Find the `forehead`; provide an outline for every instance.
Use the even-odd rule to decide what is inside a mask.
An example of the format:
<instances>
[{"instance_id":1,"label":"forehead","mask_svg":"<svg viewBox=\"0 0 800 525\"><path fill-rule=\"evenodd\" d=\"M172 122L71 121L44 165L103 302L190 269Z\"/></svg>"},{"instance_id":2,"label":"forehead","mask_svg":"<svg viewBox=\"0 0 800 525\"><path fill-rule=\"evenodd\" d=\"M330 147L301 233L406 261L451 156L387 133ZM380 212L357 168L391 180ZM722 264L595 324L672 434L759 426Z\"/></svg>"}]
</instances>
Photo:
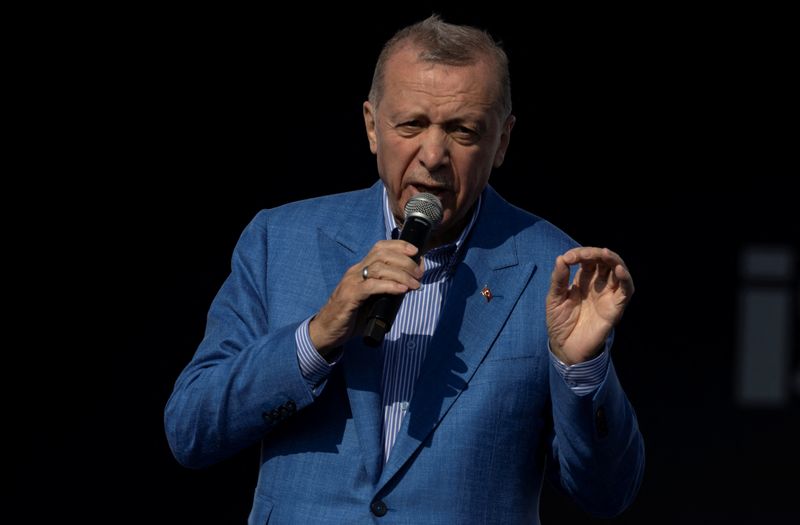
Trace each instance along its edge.
<instances>
[{"instance_id":1,"label":"forehead","mask_svg":"<svg viewBox=\"0 0 800 525\"><path fill-rule=\"evenodd\" d=\"M419 56L419 49L408 45L394 52L387 61L384 74L384 85L382 98L389 99L390 105L423 98L429 99L436 104L444 104L451 102L474 106L475 110L489 110L499 99L500 86L496 69L488 57L479 55L476 61L470 64L454 66L421 60Z\"/></svg>"}]
</instances>

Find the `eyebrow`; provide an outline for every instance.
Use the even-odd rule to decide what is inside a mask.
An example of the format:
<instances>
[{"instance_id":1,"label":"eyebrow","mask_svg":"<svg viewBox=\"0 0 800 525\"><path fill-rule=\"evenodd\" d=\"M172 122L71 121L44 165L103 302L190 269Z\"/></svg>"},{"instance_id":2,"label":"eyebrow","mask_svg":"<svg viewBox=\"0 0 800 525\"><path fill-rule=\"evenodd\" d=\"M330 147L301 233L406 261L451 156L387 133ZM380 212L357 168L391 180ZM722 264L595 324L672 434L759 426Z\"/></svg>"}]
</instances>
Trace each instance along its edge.
<instances>
[{"instance_id":1,"label":"eyebrow","mask_svg":"<svg viewBox=\"0 0 800 525\"><path fill-rule=\"evenodd\" d=\"M486 120L484 119L472 117L457 117L446 120L443 125L459 125L466 124L470 125L476 129L476 131L482 132L485 131L488 126Z\"/></svg>"},{"instance_id":2,"label":"eyebrow","mask_svg":"<svg viewBox=\"0 0 800 525\"><path fill-rule=\"evenodd\" d=\"M464 124L473 124L478 130L483 131L488 127L486 119L471 115L464 115L462 116L457 116L446 120L442 123L443 125ZM431 121L426 114L418 112L399 112L395 115L391 115L391 119L399 123L414 120L420 120Z\"/></svg>"}]
</instances>

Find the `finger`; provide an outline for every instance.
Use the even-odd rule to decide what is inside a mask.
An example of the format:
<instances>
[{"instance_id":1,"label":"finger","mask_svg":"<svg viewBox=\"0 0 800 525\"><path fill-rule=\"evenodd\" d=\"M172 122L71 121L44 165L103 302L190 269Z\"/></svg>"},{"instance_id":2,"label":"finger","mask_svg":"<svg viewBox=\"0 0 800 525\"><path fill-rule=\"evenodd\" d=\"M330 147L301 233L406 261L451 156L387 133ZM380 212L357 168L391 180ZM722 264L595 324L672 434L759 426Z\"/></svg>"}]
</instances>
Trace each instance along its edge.
<instances>
[{"instance_id":1,"label":"finger","mask_svg":"<svg viewBox=\"0 0 800 525\"><path fill-rule=\"evenodd\" d=\"M412 258L418 254L418 250L416 246L405 241L395 240L380 241L375 244L367 255L363 259L362 264L368 264L374 261L383 261L388 263L406 267L410 269L417 264Z\"/></svg>"},{"instance_id":2,"label":"finger","mask_svg":"<svg viewBox=\"0 0 800 525\"><path fill-rule=\"evenodd\" d=\"M573 282L578 286L592 284L599 293L610 281L613 291L623 284L618 277L624 275L626 293L633 293L632 279L626 265L620 256L608 248L586 247L578 247L565 252L564 259L569 264L581 264L582 273L579 269L580 277L577 273ZM592 278L587 280L589 270L592 272ZM615 276L615 272L621 272ZM615 280L611 280L613 274ZM622 269L617 270L618 266Z\"/></svg>"},{"instance_id":3,"label":"finger","mask_svg":"<svg viewBox=\"0 0 800 525\"><path fill-rule=\"evenodd\" d=\"M608 265L612 268L618 264L622 264L624 267L624 262L620 256L608 248L586 247L576 247L564 253L565 260L569 264L574 264L586 261L592 261Z\"/></svg>"},{"instance_id":4,"label":"finger","mask_svg":"<svg viewBox=\"0 0 800 525\"><path fill-rule=\"evenodd\" d=\"M420 278L424 272L423 266L409 257L389 254L381 258L369 257L360 262L356 267L368 267L368 273L370 278L386 278L385 273L387 269L394 271L401 271L418 278ZM381 270L384 274L380 275Z\"/></svg>"},{"instance_id":5,"label":"finger","mask_svg":"<svg viewBox=\"0 0 800 525\"><path fill-rule=\"evenodd\" d=\"M597 264L592 260L581 262L580 268L576 274L574 281L575 285L585 292L589 290L597 269Z\"/></svg>"},{"instance_id":6,"label":"finger","mask_svg":"<svg viewBox=\"0 0 800 525\"><path fill-rule=\"evenodd\" d=\"M418 285L414 288L412 288L402 283L393 280L377 279L368 279L361 284L361 291L365 299L372 295L381 294L389 294L396 295L406 293L411 289L416 289Z\"/></svg>"},{"instance_id":7,"label":"finger","mask_svg":"<svg viewBox=\"0 0 800 525\"><path fill-rule=\"evenodd\" d=\"M406 241L403 241L399 240L396 242L399 242L403 244L403 249L406 254L410 257L416 256L419 251L419 249L414 245Z\"/></svg>"},{"instance_id":8,"label":"finger","mask_svg":"<svg viewBox=\"0 0 800 525\"><path fill-rule=\"evenodd\" d=\"M380 279L376 277L377 263L367 266L368 270L368 278L364 280L362 262L348 269L337 290L341 289L342 297L348 298L357 304L361 304L372 295L383 293L394 294L401 294L408 291L413 283L403 283L393 279Z\"/></svg>"},{"instance_id":9,"label":"finger","mask_svg":"<svg viewBox=\"0 0 800 525\"><path fill-rule=\"evenodd\" d=\"M562 254L563 261L568 265L574 264L580 260L580 254L581 247L577 247L569 250Z\"/></svg>"},{"instance_id":10,"label":"finger","mask_svg":"<svg viewBox=\"0 0 800 525\"><path fill-rule=\"evenodd\" d=\"M607 248L603 248L601 253L601 257L602 263L610 268L612 272L615 271L617 266L621 266L625 271L630 278L630 276L627 267L623 259L615 252Z\"/></svg>"},{"instance_id":11,"label":"finger","mask_svg":"<svg viewBox=\"0 0 800 525\"><path fill-rule=\"evenodd\" d=\"M409 256L417 251L416 247L404 241L379 241L373 248L367 256L358 264L354 265L354 269L360 268L358 274L362 281L381 280L393 281L403 285L408 289L417 289L421 286L419 282L424 272L424 262L414 260Z\"/></svg>"},{"instance_id":12,"label":"finger","mask_svg":"<svg viewBox=\"0 0 800 525\"><path fill-rule=\"evenodd\" d=\"M376 242L372 249L370 250L370 254L376 254L390 251L403 254L409 257L415 256L419 250L416 246L406 241L397 239L399 240L383 240Z\"/></svg>"},{"instance_id":13,"label":"finger","mask_svg":"<svg viewBox=\"0 0 800 525\"><path fill-rule=\"evenodd\" d=\"M618 283L618 286L622 288L624 294L628 297L632 296L635 291L633 280L631 275L627 268L623 265L617 265L614 270L613 274Z\"/></svg>"},{"instance_id":14,"label":"finger","mask_svg":"<svg viewBox=\"0 0 800 525\"><path fill-rule=\"evenodd\" d=\"M550 293L559 296L564 295L567 293L569 285L569 276L570 272L568 263L565 260L564 256L558 256L556 259L553 271L551 277Z\"/></svg>"},{"instance_id":15,"label":"finger","mask_svg":"<svg viewBox=\"0 0 800 525\"><path fill-rule=\"evenodd\" d=\"M382 261L377 261L368 265L368 279L362 280L363 282L387 280L399 283L411 289L416 289L420 287L419 279L422 275L418 275L419 266L412 261L411 268L399 266Z\"/></svg>"},{"instance_id":16,"label":"finger","mask_svg":"<svg viewBox=\"0 0 800 525\"><path fill-rule=\"evenodd\" d=\"M596 267L596 271L593 282L594 290L598 293L602 292L609 284L610 277L613 272L613 267L606 264L598 264Z\"/></svg>"},{"instance_id":17,"label":"finger","mask_svg":"<svg viewBox=\"0 0 800 525\"><path fill-rule=\"evenodd\" d=\"M390 278L391 274L397 271L402 271L407 273L417 279L421 278L423 273L423 267L416 261L409 256L402 246L396 245L392 249L380 248L372 250L357 266L368 268L368 273L370 278Z\"/></svg>"}]
</instances>

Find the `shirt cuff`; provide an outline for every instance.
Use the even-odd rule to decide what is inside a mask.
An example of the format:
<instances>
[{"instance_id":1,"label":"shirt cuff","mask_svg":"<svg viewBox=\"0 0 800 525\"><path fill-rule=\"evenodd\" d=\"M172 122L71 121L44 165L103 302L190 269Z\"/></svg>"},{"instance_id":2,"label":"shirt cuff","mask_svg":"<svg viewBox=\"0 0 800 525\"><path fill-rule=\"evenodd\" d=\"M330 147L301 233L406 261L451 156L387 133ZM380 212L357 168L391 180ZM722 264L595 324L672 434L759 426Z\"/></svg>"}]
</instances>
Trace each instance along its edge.
<instances>
[{"instance_id":1,"label":"shirt cuff","mask_svg":"<svg viewBox=\"0 0 800 525\"><path fill-rule=\"evenodd\" d=\"M572 365L567 365L559 360L551 351L549 353L551 362L570 389L579 396L584 396L595 391L603 381L606 375L609 361L609 354L607 346L599 355L588 361Z\"/></svg>"},{"instance_id":2,"label":"shirt cuff","mask_svg":"<svg viewBox=\"0 0 800 525\"><path fill-rule=\"evenodd\" d=\"M295 337L297 349L297 357L301 373L306 382L314 395L318 395L325 381L339 358L329 364L319 353L310 338L309 325L313 316L304 321L298 328L295 333Z\"/></svg>"}]
</instances>

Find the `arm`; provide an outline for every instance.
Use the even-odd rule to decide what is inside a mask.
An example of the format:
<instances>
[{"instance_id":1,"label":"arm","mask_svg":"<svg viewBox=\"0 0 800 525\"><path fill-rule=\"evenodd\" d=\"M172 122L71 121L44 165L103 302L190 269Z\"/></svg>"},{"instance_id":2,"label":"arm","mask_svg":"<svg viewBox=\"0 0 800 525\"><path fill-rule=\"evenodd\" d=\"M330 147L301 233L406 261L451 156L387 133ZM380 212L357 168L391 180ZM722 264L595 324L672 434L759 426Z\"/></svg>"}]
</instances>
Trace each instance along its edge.
<instances>
[{"instance_id":1,"label":"arm","mask_svg":"<svg viewBox=\"0 0 800 525\"><path fill-rule=\"evenodd\" d=\"M266 272L267 268L267 234L257 218L246 228L234 252L231 273L211 305L205 335L193 359L180 375L165 410L165 425L168 441L175 456L185 466L202 467L221 460L258 441L282 419L312 402L313 396L297 364L295 333L300 324L270 328L267 312Z\"/></svg>"},{"instance_id":2,"label":"arm","mask_svg":"<svg viewBox=\"0 0 800 525\"><path fill-rule=\"evenodd\" d=\"M624 393L610 360L603 380L597 389L582 396L572 390L554 365L550 371L550 389L553 406L554 435L552 445L553 460L550 466L550 478L590 514L607 517L617 515L630 505L641 483L644 465L644 447L634 412ZM619 256L606 249L590 248L574 248L557 258L547 300L547 321L551 351L563 363L572 365L589 361L610 344L613 327L618 323L634 290L630 274ZM572 263L580 265L573 282L569 284L569 267Z\"/></svg>"},{"instance_id":3,"label":"arm","mask_svg":"<svg viewBox=\"0 0 800 525\"><path fill-rule=\"evenodd\" d=\"M165 410L165 429L173 453L184 466L203 467L219 461L260 440L282 421L312 403L324 385L324 376L331 369L308 352L317 352L334 360L339 355L342 345L357 332L357 319L360 307L368 298L377 293L402 293L411 288L418 288L423 266L410 258L418 249L403 241L379 241L364 259L347 270L325 305L307 324L303 318L308 312L298 313L298 322L283 326L272 326L268 317L268 276L267 231L261 215L247 227L234 252L231 273L210 307L205 336L193 359L179 377ZM360 270L368 264L371 278L364 280Z\"/></svg>"},{"instance_id":4,"label":"arm","mask_svg":"<svg viewBox=\"0 0 800 525\"><path fill-rule=\"evenodd\" d=\"M631 504L637 493L644 473L644 444L634 412L619 382L613 365L610 361L604 380L594 393L583 396L575 395L552 365L550 371L550 389L553 407L554 436L552 442L552 457L548 469L548 477L557 487L568 494L586 512L599 517L612 517L619 514Z\"/></svg>"}]
</instances>

